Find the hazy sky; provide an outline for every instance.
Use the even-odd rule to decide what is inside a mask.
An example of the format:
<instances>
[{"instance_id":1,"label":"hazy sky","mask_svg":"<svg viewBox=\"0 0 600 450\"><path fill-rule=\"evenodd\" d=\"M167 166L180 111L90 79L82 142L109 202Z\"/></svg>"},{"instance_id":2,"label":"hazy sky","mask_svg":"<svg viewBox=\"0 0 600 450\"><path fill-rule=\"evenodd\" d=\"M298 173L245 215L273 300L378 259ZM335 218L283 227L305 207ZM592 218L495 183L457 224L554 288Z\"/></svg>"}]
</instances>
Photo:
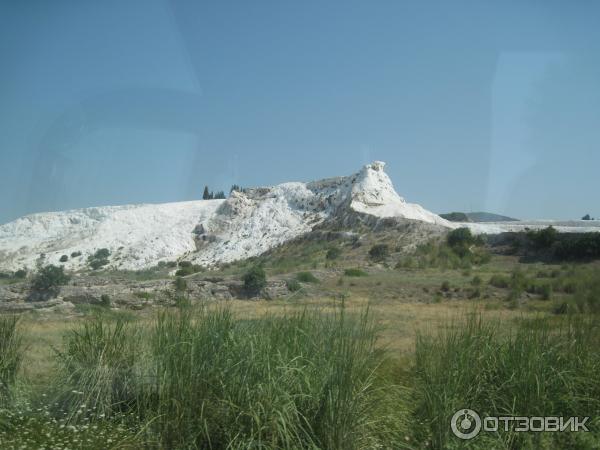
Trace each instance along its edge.
<instances>
[{"instance_id":1,"label":"hazy sky","mask_svg":"<svg viewBox=\"0 0 600 450\"><path fill-rule=\"evenodd\" d=\"M149 0L137 1L0 1L0 224L27 213L101 205L200 199L204 185L227 192L232 183L248 186L307 180L352 173L371 160L386 160L388 172L401 196L436 212L486 210L524 218L578 218L587 213L600 217L600 2L586 1L413 1L257 1L221 2Z\"/></svg>"}]
</instances>

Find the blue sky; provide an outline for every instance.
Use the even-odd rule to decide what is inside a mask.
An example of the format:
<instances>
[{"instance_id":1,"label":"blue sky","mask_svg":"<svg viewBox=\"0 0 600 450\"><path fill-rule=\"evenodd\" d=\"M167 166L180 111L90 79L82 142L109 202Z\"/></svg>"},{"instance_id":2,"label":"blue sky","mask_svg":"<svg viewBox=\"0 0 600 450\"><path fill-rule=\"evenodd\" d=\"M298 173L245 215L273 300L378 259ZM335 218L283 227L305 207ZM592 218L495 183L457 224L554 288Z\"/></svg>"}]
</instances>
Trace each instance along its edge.
<instances>
[{"instance_id":1,"label":"blue sky","mask_svg":"<svg viewBox=\"0 0 600 450\"><path fill-rule=\"evenodd\" d=\"M0 2L0 224L28 213L101 205L200 199L205 183L215 190L228 190L232 183L249 186L350 174L372 159L384 160L399 194L434 211L486 210L524 218L578 218L587 213L600 217L600 51L600 3L590 1L570 2L514 1L267 2L101 1Z\"/></svg>"}]
</instances>

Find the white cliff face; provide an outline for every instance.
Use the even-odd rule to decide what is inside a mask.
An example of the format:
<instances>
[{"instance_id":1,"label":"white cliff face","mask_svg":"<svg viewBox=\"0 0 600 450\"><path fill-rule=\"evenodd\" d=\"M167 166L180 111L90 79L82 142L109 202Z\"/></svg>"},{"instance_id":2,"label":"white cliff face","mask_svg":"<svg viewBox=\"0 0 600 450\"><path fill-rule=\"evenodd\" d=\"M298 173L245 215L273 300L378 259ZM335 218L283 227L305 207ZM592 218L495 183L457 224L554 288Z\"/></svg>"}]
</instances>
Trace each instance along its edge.
<instances>
[{"instance_id":1,"label":"white cliff face","mask_svg":"<svg viewBox=\"0 0 600 450\"><path fill-rule=\"evenodd\" d=\"M74 270L87 267L87 258L100 248L108 248L111 254L107 268L129 269L134 270L153 266L162 261L172 261L184 258L206 266L255 256L289 240L312 230L315 225L347 214L362 213L382 218L395 217L422 221L449 227L468 226L478 233L496 233L507 227L514 231L520 224L453 224L415 204L408 203L396 193L390 180L384 171L384 162L375 162L365 166L357 174L305 183L295 182L285 183L272 187L250 189L243 193L234 191L227 200L212 200L159 204L152 204L90 208L61 212L33 214L0 226L0 271L16 270L24 267L32 269L41 264L60 264L61 255L68 255L65 269ZM71 257L73 252L81 252L81 256ZM525 226L536 227L529 223Z\"/></svg>"},{"instance_id":2,"label":"white cliff face","mask_svg":"<svg viewBox=\"0 0 600 450\"><path fill-rule=\"evenodd\" d=\"M26 216L4 225L0 226L0 270L15 270L23 267L34 268L38 260L40 264L58 264L61 255L67 255L69 259L64 265L66 269L76 269L86 266L88 256L101 248L108 248L111 252L111 266L127 269L135 269L152 266L163 260L168 260L195 249L192 231L198 222L209 218L225 200L211 200L150 205L138 205L90 208L61 212L43 213ZM82 252L80 257L71 258L73 252ZM46 256L40 260L41 253Z\"/></svg>"},{"instance_id":3,"label":"white cliff face","mask_svg":"<svg viewBox=\"0 0 600 450\"><path fill-rule=\"evenodd\" d=\"M364 167L359 173L356 182L353 183L351 195L351 208L355 211L380 217L398 217L438 224L448 227L452 226L448 221L416 204L408 203L396 193L391 181L384 171L385 163L377 161Z\"/></svg>"}]
</instances>

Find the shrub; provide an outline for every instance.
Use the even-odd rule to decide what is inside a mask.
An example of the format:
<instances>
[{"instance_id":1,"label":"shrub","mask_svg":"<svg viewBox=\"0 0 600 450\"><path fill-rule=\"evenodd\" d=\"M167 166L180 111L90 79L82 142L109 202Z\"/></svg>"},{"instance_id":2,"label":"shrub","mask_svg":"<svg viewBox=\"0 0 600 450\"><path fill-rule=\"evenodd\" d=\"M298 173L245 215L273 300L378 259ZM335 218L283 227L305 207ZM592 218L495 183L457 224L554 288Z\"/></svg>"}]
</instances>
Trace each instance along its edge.
<instances>
[{"instance_id":1,"label":"shrub","mask_svg":"<svg viewBox=\"0 0 600 450\"><path fill-rule=\"evenodd\" d=\"M389 257L389 246L386 244L377 244L373 246L372 246L370 250L369 251L369 256L374 260L379 261L384 260L388 255Z\"/></svg>"},{"instance_id":2,"label":"shrub","mask_svg":"<svg viewBox=\"0 0 600 450\"><path fill-rule=\"evenodd\" d=\"M90 267L94 270L98 270L100 268L105 266L109 264L109 260L107 259L92 259L89 263Z\"/></svg>"},{"instance_id":3,"label":"shrub","mask_svg":"<svg viewBox=\"0 0 600 450\"><path fill-rule=\"evenodd\" d=\"M243 275L242 279L244 283L244 287L247 292L251 294L256 294L260 292L266 285L266 274L264 270L261 266L257 265L252 267Z\"/></svg>"},{"instance_id":4,"label":"shrub","mask_svg":"<svg viewBox=\"0 0 600 450\"><path fill-rule=\"evenodd\" d=\"M108 258L110 255L109 249L103 248L98 250L92 255L88 257L88 263L93 270L97 270L104 266L109 264Z\"/></svg>"},{"instance_id":5,"label":"shrub","mask_svg":"<svg viewBox=\"0 0 600 450\"><path fill-rule=\"evenodd\" d=\"M306 271L305 272L301 272L297 273L296 278L299 282L310 283L316 283L320 281L310 272Z\"/></svg>"},{"instance_id":6,"label":"shrub","mask_svg":"<svg viewBox=\"0 0 600 450\"><path fill-rule=\"evenodd\" d=\"M100 300L100 302L101 306L109 308L110 306L111 308L111 299L109 295L107 294L102 294Z\"/></svg>"},{"instance_id":7,"label":"shrub","mask_svg":"<svg viewBox=\"0 0 600 450\"><path fill-rule=\"evenodd\" d=\"M77 252L72 252L71 254L71 258L75 258L81 256L81 251L75 251Z\"/></svg>"},{"instance_id":8,"label":"shrub","mask_svg":"<svg viewBox=\"0 0 600 450\"><path fill-rule=\"evenodd\" d=\"M14 272L14 277L18 279L24 279L27 275L27 270L25 269L20 269Z\"/></svg>"},{"instance_id":9,"label":"shrub","mask_svg":"<svg viewBox=\"0 0 600 450\"><path fill-rule=\"evenodd\" d=\"M450 247L455 248L467 248L474 243L474 239L472 234L469 228L464 227L455 229L449 232L447 236L447 242Z\"/></svg>"},{"instance_id":10,"label":"shrub","mask_svg":"<svg viewBox=\"0 0 600 450\"><path fill-rule=\"evenodd\" d=\"M197 265L192 265L190 262L190 265L185 265L176 271L175 275L179 277L181 277L185 276L204 271L205 270L203 266Z\"/></svg>"},{"instance_id":11,"label":"shrub","mask_svg":"<svg viewBox=\"0 0 600 450\"><path fill-rule=\"evenodd\" d=\"M298 280L294 279L290 280L288 280L286 281L286 285L287 289L291 292L295 292L300 290L302 287Z\"/></svg>"},{"instance_id":12,"label":"shrub","mask_svg":"<svg viewBox=\"0 0 600 450\"><path fill-rule=\"evenodd\" d=\"M188 268L192 267L192 263L189 261L180 261L178 264L180 268Z\"/></svg>"},{"instance_id":13,"label":"shrub","mask_svg":"<svg viewBox=\"0 0 600 450\"><path fill-rule=\"evenodd\" d=\"M497 274L495 274L489 279L489 284L497 288L508 288L510 284L510 279L506 276L501 275Z\"/></svg>"},{"instance_id":14,"label":"shrub","mask_svg":"<svg viewBox=\"0 0 600 450\"><path fill-rule=\"evenodd\" d=\"M546 283L539 285L536 290L536 292L540 295L543 300L550 300L550 299L552 295L552 288L551 284L547 283Z\"/></svg>"},{"instance_id":15,"label":"shrub","mask_svg":"<svg viewBox=\"0 0 600 450\"><path fill-rule=\"evenodd\" d=\"M444 292L449 292L450 290L450 285L449 281L445 280L447 281L443 281L441 285L440 290Z\"/></svg>"},{"instance_id":16,"label":"shrub","mask_svg":"<svg viewBox=\"0 0 600 450\"><path fill-rule=\"evenodd\" d=\"M536 231L530 231L526 234L528 238L535 248L540 249L548 249L555 243L557 239L558 233L554 227L550 226L549 227Z\"/></svg>"},{"instance_id":17,"label":"shrub","mask_svg":"<svg viewBox=\"0 0 600 450\"><path fill-rule=\"evenodd\" d=\"M174 289L178 292L182 292L186 290L187 288L187 281L179 276L177 276L173 283Z\"/></svg>"},{"instance_id":18,"label":"shrub","mask_svg":"<svg viewBox=\"0 0 600 450\"><path fill-rule=\"evenodd\" d=\"M37 292L47 294L50 296L54 296L58 295L60 286L67 284L70 278L69 276L64 273L64 268L50 265L39 270L32 281L32 289Z\"/></svg>"},{"instance_id":19,"label":"shrub","mask_svg":"<svg viewBox=\"0 0 600 450\"><path fill-rule=\"evenodd\" d=\"M353 277L357 277L368 276L368 273L359 268L348 268L350 269L345 269L344 274L346 276Z\"/></svg>"},{"instance_id":20,"label":"shrub","mask_svg":"<svg viewBox=\"0 0 600 450\"><path fill-rule=\"evenodd\" d=\"M97 250L93 256L93 258L98 259L105 259L109 257L110 256L110 252L107 248L104 248Z\"/></svg>"},{"instance_id":21,"label":"shrub","mask_svg":"<svg viewBox=\"0 0 600 450\"><path fill-rule=\"evenodd\" d=\"M336 246L331 246L327 251L326 255L326 259L330 260L334 260L338 258L342 255L341 254L342 252L340 248Z\"/></svg>"},{"instance_id":22,"label":"shrub","mask_svg":"<svg viewBox=\"0 0 600 450\"><path fill-rule=\"evenodd\" d=\"M59 260L59 262L63 263L68 261L68 256L66 255L62 255Z\"/></svg>"},{"instance_id":23,"label":"shrub","mask_svg":"<svg viewBox=\"0 0 600 450\"><path fill-rule=\"evenodd\" d=\"M477 275L476 275L472 278L471 283L474 286L479 286L483 283L482 282L481 278Z\"/></svg>"}]
</instances>

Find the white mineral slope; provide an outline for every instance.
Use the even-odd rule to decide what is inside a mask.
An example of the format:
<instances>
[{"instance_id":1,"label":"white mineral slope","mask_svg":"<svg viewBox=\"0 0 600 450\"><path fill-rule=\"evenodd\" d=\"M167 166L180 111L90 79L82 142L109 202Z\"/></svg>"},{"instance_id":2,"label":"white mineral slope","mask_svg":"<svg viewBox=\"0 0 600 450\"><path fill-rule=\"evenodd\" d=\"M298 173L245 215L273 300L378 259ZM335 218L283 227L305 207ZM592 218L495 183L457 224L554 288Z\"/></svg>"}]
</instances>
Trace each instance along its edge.
<instances>
[{"instance_id":1,"label":"white mineral slope","mask_svg":"<svg viewBox=\"0 0 600 450\"><path fill-rule=\"evenodd\" d=\"M87 258L100 248L107 248L111 252L109 268L136 270L152 266L162 261L184 259L208 266L258 255L284 242L310 231L314 226L339 215L356 212L381 217L397 217L424 221L450 227L450 223L418 205L408 203L396 193L390 180L384 171L384 162L373 162L352 175L306 183L292 182L270 187L249 189L244 192L235 192L226 200L219 200L90 208L61 212L33 214L0 226L0 270L15 270L22 267L32 268L40 264L58 264L62 254L70 257L64 266L72 271L87 266ZM82 252L80 257L71 258L72 252Z\"/></svg>"},{"instance_id":2,"label":"white mineral slope","mask_svg":"<svg viewBox=\"0 0 600 450\"><path fill-rule=\"evenodd\" d=\"M162 261L188 260L207 266L255 256L289 240L308 232L321 223L359 213L382 218L392 217L427 222L449 228L467 226L477 233L494 233L529 228L539 228L555 222L537 222L533 223L511 222L484 224L475 223L463 224L451 223L416 204L408 203L396 193L391 181L384 171L385 163L375 162L365 166L356 174L306 183L290 182L271 187L255 188L233 193L228 199L171 203L89 208L62 212L33 214L0 226L0 271L15 270L24 267L31 269L38 265L58 264L62 255L68 255L68 260L64 265L69 271L87 267L87 258L100 248L107 248L111 253L108 268L136 270L153 266ZM560 231L587 231L593 224L588 223L586 228L570 223L557 226ZM81 252L81 256L71 257L73 252Z\"/></svg>"},{"instance_id":3,"label":"white mineral slope","mask_svg":"<svg viewBox=\"0 0 600 450\"><path fill-rule=\"evenodd\" d=\"M571 221L549 220L528 220L524 221L498 222L472 223L456 223L454 227L467 227L475 234L496 234L506 232L515 232L531 230L539 230L550 226L554 227L557 231L567 233L600 232L600 221L585 221L581 220Z\"/></svg>"},{"instance_id":4,"label":"white mineral slope","mask_svg":"<svg viewBox=\"0 0 600 450\"><path fill-rule=\"evenodd\" d=\"M154 265L160 261L173 259L182 254L196 249L191 231L198 222L213 215L224 200L210 200L172 203L98 207L59 212L32 214L0 226L0 270L15 270L23 267L34 268L41 254L46 255L38 264L59 264L60 256L67 254L70 260L63 265L68 269L76 269L86 265L87 257L100 248L108 248L111 252L111 265L124 269L138 269ZM81 257L71 258L72 252L82 252Z\"/></svg>"}]
</instances>

